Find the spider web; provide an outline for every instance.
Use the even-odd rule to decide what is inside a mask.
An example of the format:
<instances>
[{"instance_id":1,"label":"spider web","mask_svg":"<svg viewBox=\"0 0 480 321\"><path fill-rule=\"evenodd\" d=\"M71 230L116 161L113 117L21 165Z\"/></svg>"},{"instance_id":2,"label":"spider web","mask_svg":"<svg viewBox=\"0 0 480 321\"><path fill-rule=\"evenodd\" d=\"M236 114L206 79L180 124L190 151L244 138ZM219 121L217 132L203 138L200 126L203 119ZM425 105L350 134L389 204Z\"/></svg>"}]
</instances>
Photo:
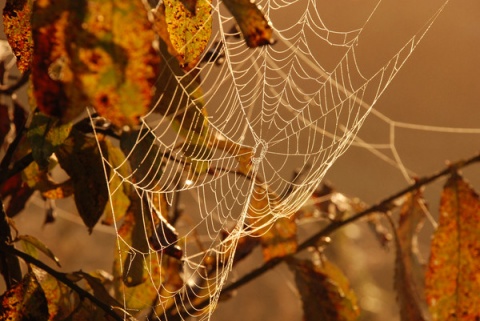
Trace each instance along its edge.
<instances>
[{"instance_id":1,"label":"spider web","mask_svg":"<svg viewBox=\"0 0 480 321\"><path fill-rule=\"evenodd\" d=\"M227 282L238 240L245 235L258 235L279 218L292 216L308 199L337 159L353 144L368 149L385 161L399 167L406 177L411 177L394 148L391 159L381 152L382 147L366 143L356 136L370 112L391 126L390 137L394 137L395 129L412 125L393 121L372 108L408 59L447 3L443 4L395 50L391 58L381 62L376 70L362 70L357 51L370 24L382 2L373 3L360 21L349 24L342 32L324 23L321 2L312 1L266 1L258 2L274 30L275 44L253 49L246 46L233 18L220 2L212 2L213 33L202 62L186 75L175 69L174 64L165 63L157 85L157 102L152 112L143 118L141 131L132 133L132 148L126 159L139 165L130 176L122 175L122 165L113 165L105 154L106 172L110 172L110 180L116 179L136 190L144 216L142 229L146 236L152 229L148 216L155 214L150 220L158 223L160 215L174 222L178 237L171 238L164 222L154 232L160 244L137 247L123 237L121 221L116 222L119 260L131 263L118 266L126 274L134 273L135 260L140 260L147 273L144 291L154 291L157 295L150 317L164 319L166 310L172 317L176 310L183 310L202 319L210 319L223 286ZM124 309L130 313L138 313L138 304L131 298L136 294L125 290ZM182 281L175 286L170 282L168 269L180 270ZM164 250L175 246L181 251L182 258L173 258ZM210 144L192 144L192 136ZM200 83L203 95L192 95ZM110 191L111 200L121 190L117 188ZM164 62L174 59L163 50ZM133 160L139 153L143 153L143 160ZM263 207L251 206L255 202L263 203ZM200 302L208 302L208 308L203 307ZM186 316L174 316L178 321Z\"/></svg>"}]
</instances>

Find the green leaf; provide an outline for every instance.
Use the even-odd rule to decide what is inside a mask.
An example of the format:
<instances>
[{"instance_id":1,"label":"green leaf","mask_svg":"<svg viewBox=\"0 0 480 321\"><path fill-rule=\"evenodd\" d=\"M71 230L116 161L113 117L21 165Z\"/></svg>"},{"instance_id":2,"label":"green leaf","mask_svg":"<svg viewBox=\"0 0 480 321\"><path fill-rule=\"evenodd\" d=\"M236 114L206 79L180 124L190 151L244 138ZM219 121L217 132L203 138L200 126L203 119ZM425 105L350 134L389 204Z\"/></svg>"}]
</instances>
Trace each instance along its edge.
<instances>
[{"instance_id":1,"label":"green leaf","mask_svg":"<svg viewBox=\"0 0 480 321\"><path fill-rule=\"evenodd\" d=\"M72 128L72 123L60 124L58 119L53 118L42 113L36 113L33 118L27 134L28 139L32 148L32 153L34 160L38 163L41 168L46 168L49 164L49 158L64 141L69 135Z\"/></svg>"},{"instance_id":2,"label":"green leaf","mask_svg":"<svg viewBox=\"0 0 480 321\"><path fill-rule=\"evenodd\" d=\"M20 72L24 72L30 69L32 59L33 47L32 34L30 21L32 12L33 0L7 0L3 12L3 19L4 31L8 41L17 60L17 66Z\"/></svg>"},{"instance_id":3,"label":"green leaf","mask_svg":"<svg viewBox=\"0 0 480 321\"><path fill-rule=\"evenodd\" d=\"M94 107L98 113L120 127L125 125L134 126L139 124L140 117L146 114L150 107L153 93L152 89L157 77L159 57L154 47L155 35L144 4L141 0L112 1L100 0L81 1L52 0L35 2L33 18L34 60L33 79L35 95L39 109L50 115L56 116L64 122L70 121L84 111L87 105Z\"/></svg>"},{"instance_id":4,"label":"green leaf","mask_svg":"<svg viewBox=\"0 0 480 321\"><path fill-rule=\"evenodd\" d=\"M103 161L98 148L96 139L92 137L85 135L78 131L73 129L69 137L56 153L60 165L71 178L74 190L74 198L77 209L83 221L88 228L90 233L102 215L109 198L109 194L103 166ZM103 139L99 137L101 147L105 146ZM102 147L104 155L108 152Z\"/></svg>"},{"instance_id":5,"label":"green leaf","mask_svg":"<svg viewBox=\"0 0 480 321\"><path fill-rule=\"evenodd\" d=\"M25 320L47 321L49 317L47 302L44 291L43 290L32 272L28 272L23 278L22 282L16 284L2 295L0 298L0 320Z\"/></svg>"},{"instance_id":6,"label":"green leaf","mask_svg":"<svg viewBox=\"0 0 480 321\"><path fill-rule=\"evenodd\" d=\"M431 243L431 252L426 275L426 294L427 300L433 320L449 321L466 320L476 320L480 315L480 306L478 299L478 294L480 290L479 274L480 270L480 224L479 216L480 210L480 200L478 195L472 188L458 173L453 173L445 185L441 196L439 224Z\"/></svg>"},{"instance_id":7,"label":"green leaf","mask_svg":"<svg viewBox=\"0 0 480 321\"><path fill-rule=\"evenodd\" d=\"M191 69L197 65L201 55L205 49L211 36L212 25L211 8L211 0L197 0L193 5L194 10L192 13L192 3L188 4L190 8L188 8L184 5L184 1L178 0L165 0L163 3L165 10L165 20L170 41L168 43L172 45L171 51L178 60L181 66L187 70Z\"/></svg>"},{"instance_id":8,"label":"green leaf","mask_svg":"<svg viewBox=\"0 0 480 321\"><path fill-rule=\"evenodd\" d=\"M423 292L424 272L425 269L420 261L419 251L417 245L417 234L423 225L425 218L424 210L426 206L423 199L421 191L418 190L413 193L407 195L400 212L400 217L399 224L396 235L396 257L395 280L394 284L398 297L401 320L406 321L423 321L429 319L428 310Z\"/></svg>"},{"instance_id":9,"label":"green leaf","mask_svg":"<svg viewBox=\"0 0 480 321\"><path fill-rule=\"evenodd\" d=\"M254 1L248 0L223 0L223 3L231 13L235 19L245 39L247 46L254 48L260 46L273 44L272 36L273 32L271 25Z\"/></svg>"},{"instance_id":10,"label":"green leaf","mask_svg":"<svg viewBox=\"0 0 480 321\"><path fill-rule=\"evenodd\" d=\"M304 321L352 321L358 319L360 312L357 303L355 294L350 288L348 281L340 269L330 262L325 260L318 264L315 264L308 260L293 260L289 262L290 268L294 271L296 284L302 300L304 316Z\"/></svg>"},{"instance_id":11,"label":"green leaf","mask_svg":"<svg viewBox=\"0 0 480 321\"><path fill-rule=\"evenodd\" d=\"M43 253L48 257L54 261L58 267L61 267L59 259L58 259L48 247L39 240L33 236L29 235L21 235L17 236L16 240L20 240L31 245Z\"/></svg>"}]
</instances>

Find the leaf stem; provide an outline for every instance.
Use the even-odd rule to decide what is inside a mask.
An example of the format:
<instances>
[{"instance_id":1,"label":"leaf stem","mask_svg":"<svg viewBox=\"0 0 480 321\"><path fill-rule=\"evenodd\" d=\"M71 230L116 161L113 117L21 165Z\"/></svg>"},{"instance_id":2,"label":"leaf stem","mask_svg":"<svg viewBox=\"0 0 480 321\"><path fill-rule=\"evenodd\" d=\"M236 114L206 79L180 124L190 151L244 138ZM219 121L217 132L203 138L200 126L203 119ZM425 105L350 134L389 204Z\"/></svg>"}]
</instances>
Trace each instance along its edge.
<instances>
[{"instance_id":1,"label":"leaf stem","mask_svg":"<svg viewBox=\"0 0 480 321\"><path fill-rule=\"evenodd\" d=\"M410 185L362 211L342 221L335 221L330 224L300 244L298 245L296 253L280 258L275 258L265 263L261 266L251 271L236 281L223 288L220 297L224 297L238 288L246 284L267 272L283 262L289 259L300 252L315 245L318 240L329 235L344 226L354 222L366 216L375 212L384 212L388 210L393 201L407 194L433 182L440 178L467 166L480 161L480 153L465 160L461 160L450 164L444 169L434 174L421 178L417 179L415 183ZM190 315L209 305L210 300L208 299L201 302L197 305L189 309L174 316L174 320L182 320L186 315Z\"/></svg>"}]
</instances>

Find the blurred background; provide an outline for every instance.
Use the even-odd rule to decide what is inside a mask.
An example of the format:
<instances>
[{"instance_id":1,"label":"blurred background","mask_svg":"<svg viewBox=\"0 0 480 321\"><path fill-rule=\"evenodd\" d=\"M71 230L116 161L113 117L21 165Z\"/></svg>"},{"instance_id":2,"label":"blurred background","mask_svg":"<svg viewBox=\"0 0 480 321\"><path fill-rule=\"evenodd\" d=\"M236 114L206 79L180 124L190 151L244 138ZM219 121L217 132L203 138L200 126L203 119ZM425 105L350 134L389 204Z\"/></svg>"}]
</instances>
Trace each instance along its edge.
<instances>
[{"instance_id":1,"label":"blurred background","mask_svg":"<svg viewBox=\"0 0 480 321\"><path fill-rule=\"evenodd\" d=\"M466 158L480 151L480 82L477 78L480 73L480 2L476 0L456 0L449 3L405 65L374 106L375 111L370 115L357 136L368 147L353 145L333 166L325 177L337 191L372 204L398 191L409 183L405 173L412 177L429 175L445 167L447 162ZM362 320L398 320L398 311L393 290L393 274L394 248L382 248L363 222L346 227L336 234L329 253L349 277L358 296L363 311ZM15 221L21 233L34 235L45 242L60 259L63 271L103 269L110 271L116 235L111 227L97 226L90 236L77 215L66 209L71 207L70 201L56 201L56 223L43 226L47 205L37 198ZM408 38L420 28L444 2L436 0L417 1L413 0L393 1L381 1L375 14L366 26L357 50L358 62L362 69L374 71L398 51ZM234 321L301 320L301 306L292 276L286 267L281 266L238 290L234 298L220 304L212 319ZM378 2L369 0L339 0L335 1L317 1L317 9L328 27L335 30L346 30L361 26ZM427 186L425 194L432 214L435 218L443 181ZM261 263L261 253L256 252L250 259L240 264L231 274L232 281ZM463 170L464 175L476 189L480 191L480 163ZM434 228L427 222L421 234L421 247L424 257L428 258L429 239ZM378 157L368 148L380 143L386 148L376 149L394 161L390 163ZM333 58L325 57L325 64ZM317 226L308 226L309 231ZM0 1L2 8L5 1Z\"/></svg>"}]
</instances>

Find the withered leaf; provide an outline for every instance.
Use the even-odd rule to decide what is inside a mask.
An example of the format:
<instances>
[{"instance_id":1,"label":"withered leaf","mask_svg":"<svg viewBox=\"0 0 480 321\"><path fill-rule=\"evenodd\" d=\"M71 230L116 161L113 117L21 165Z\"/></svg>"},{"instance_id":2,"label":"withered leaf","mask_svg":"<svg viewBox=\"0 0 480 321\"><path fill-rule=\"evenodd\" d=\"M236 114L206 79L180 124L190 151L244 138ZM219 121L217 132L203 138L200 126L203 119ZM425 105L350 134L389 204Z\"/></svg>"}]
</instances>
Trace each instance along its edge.
<instances>
[{"instance_id":1,"label":"withered leaf","mask_svg":"<svg viewBox=\"0 0 480 321\"><path fill-rule=\"evenodd\" d=\"M0 104L0 148L4 142L5 139L10 131L11 127L11 122L9 113L9 109L8 105Z\"/></svg>"},{"instance_id":2,"label":"withered leaf","mask_svg":"<svg viewBox=\"0 0 480 321\"><path fill-rule=\"evenodd\" d=\"M254 48L260 46L273 44L272 34L274 33L270 23L259 8L255 1L245 0L224 0L223 2L235 19L245 39L247 46Z\"/></svg>"},{"instance_id":3,"label":"withered leaf","mask_svg":"<svg viewBox=\"0 0 480 321\"><path fill-rule=\"evenodd\" d=\"M3 19L4 31L8 41L17 60L17 66L20 72L24 72L30 69L32 59L33 47L32 33L30 21L32 12L33 0L7 0L3 12Z\"/></svg>"},{"instance_id":4,"label":"withered leaf","mask_svg":"<svg viewBox=\"0 0 480 321\"><path fill-rule=\"evenodd\" d=\"M259 236L262 247L264 260L268 261L276 257L281 257L295 253L298 245L296 235L297 227L293 217L289 218L285 217L275 218L272 212L273 205L279 197L269 192L262 186L256 186L252 195L248 210L247 222L254 235Z\"/></svg>"},{"instance_id":5,"label":"withered leaf","mask_svg":"<svg viewBox=\"0 0 480 321\"><path fill-rule=\"evenodd\" d=\"M480 240L478 236L480 232L480 200L478 195L466 181L457 173L453 173L445 185L441 197L439 212L439 225L433 237L431 244L431 252L426 275L426 294L427 300L433 320L477 320L480 316L480 304L478 304L478 294L480 290L479 274L480 268Z\"/></svg>"},{"instance_id":6,"label":"withered leaf","mask_svg":"<svg viewBox=\"0 0 480 321\"><path fill-rule=\"evenodd\" d=\"M102 215L109 198L108 188L103 167L103 161L95 138L86 135L76 130L72 130L70 136L56 152L57 157L60 165L71 178L73 183L74 195L75 204L80 215L87 228L91 231ZM102 138L99 136L101 146L105 146ZM108 152L104 147L104 154Z\"/></svg>"},{"instance_id":7,"label":"withered leaf","mask_svg":"<svg viewBox=\"0 0 480 321\"><path fill-rule=\"evenodd\" d=\"M22 282L16 284L2 295L0 298L0 320L27 320L48 321L49 315L47 301L43 290L32 272L28 272L23 278Z\"/></svg>"},{"instance_id":8,"label":"withered leaf","mask_svg":"<svg viewBox=\"0 0 480 321\"><path fill-rule=\"evenodd\" d=\"M304 321L350 321L357 320L360 314L355 295L351 289L348 281L340 269L330 262L324 259L320 264L315 264L308 260L298 260L294 259L289 262L289 266L294 271L296 284L302 300L304 316Z\"/></svg>"},{"instance_id":9,"label":"withered leaf","mask_svg":"<svg viewBox=\"0 0 480 321\"><path fill-rule=\"evenodd\" d=\"M396 235L396 252L395 280L394 284L398 297L401 320L406 321L417 321L429 320L428 310L423 291L423 282L424 268L420 260L419 251L417 245L417 234L423 225L425 218L424 208L425 208L422 192L418 190L407 195L400 212L400 217L399 224Z\"/></svg>"}]
</instances>

